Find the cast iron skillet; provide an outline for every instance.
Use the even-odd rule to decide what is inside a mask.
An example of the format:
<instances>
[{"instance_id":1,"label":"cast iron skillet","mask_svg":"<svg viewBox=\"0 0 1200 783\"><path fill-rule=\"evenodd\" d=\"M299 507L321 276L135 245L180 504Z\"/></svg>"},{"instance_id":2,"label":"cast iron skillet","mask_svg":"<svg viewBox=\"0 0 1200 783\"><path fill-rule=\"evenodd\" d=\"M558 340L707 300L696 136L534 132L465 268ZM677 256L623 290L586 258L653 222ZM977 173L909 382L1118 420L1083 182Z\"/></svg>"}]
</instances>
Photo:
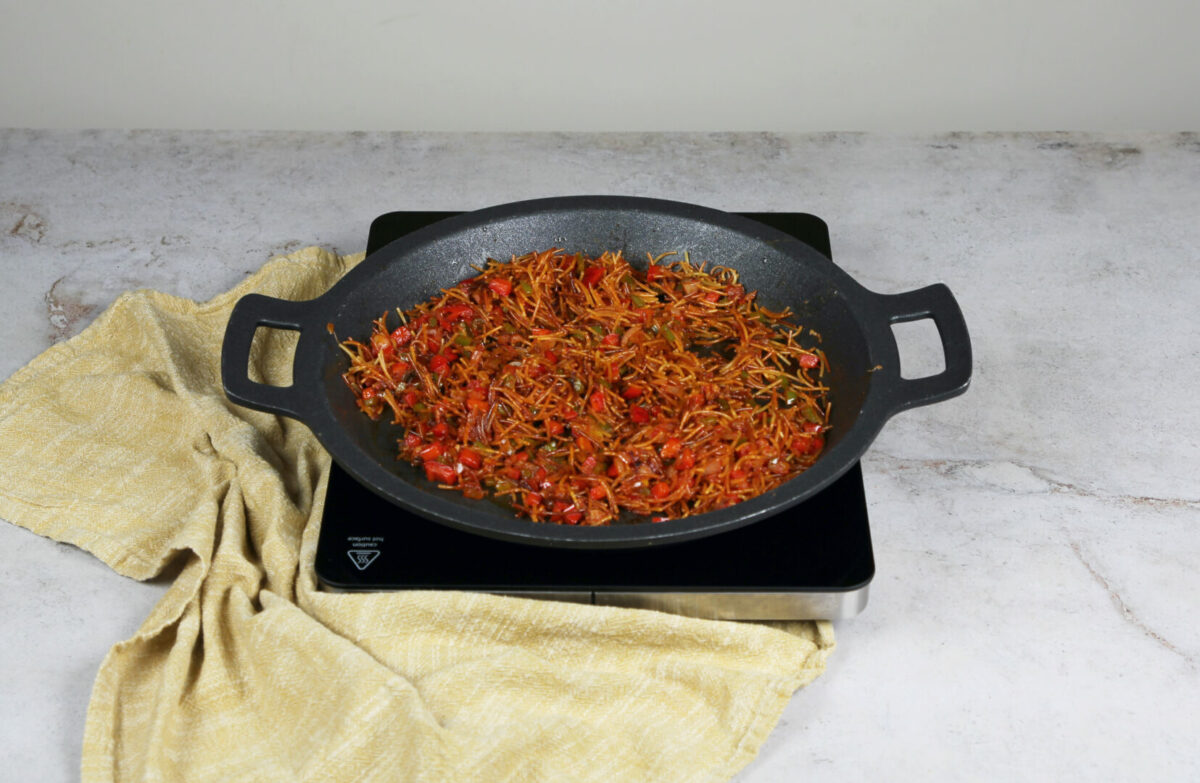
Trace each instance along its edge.
<instances>
[{"instance_id":1,"label":"cast iron skillet","mask_svg":"<svg viewBox=\"0 0 1200 783\"><path fill-rule=\"evenodd\" d=\"M814 249L787 234L746 218L690 204L633 197L584 196L552 198L506 204L448 218L402 237L378 250L321 296L301 303L252 294L239 299L230 317L223 343L222 374L227 398L243 406L296 418L308 425L339 466L384 498L425 518L483 535L544 546L610 548L667 544L729 531L789 508L830 484L860 458L888 419L899 411L944 400L966 391L972 370L970 340L959 306L946 285L938 284L893 296L870 292ZM467 277L489 257L502 259L551 247L594 254L619 249L633 262L645 264L646 252L689 251L690 257L736 268L747 289L759 291L759 301L771 310L791 306L796 321L819 332L833 371L827 377L833 409L826 449L812 468L768 493L721 510L667 522L585 527L530 522L494 500L468 500L457 492L439 490L408 463L396 459L398 433L385 417L374 423L359 411L341 376L349 362L326 327L331 323L339 338L369 336L371 322L386 311L410 307ZM902 379L891 324L932 317L938 329L945 358L945 371L922 379ZM276 387L249 380L248 369L251 340L259 325L299 331L291 387Z\"/></svg>"}]
</instances>

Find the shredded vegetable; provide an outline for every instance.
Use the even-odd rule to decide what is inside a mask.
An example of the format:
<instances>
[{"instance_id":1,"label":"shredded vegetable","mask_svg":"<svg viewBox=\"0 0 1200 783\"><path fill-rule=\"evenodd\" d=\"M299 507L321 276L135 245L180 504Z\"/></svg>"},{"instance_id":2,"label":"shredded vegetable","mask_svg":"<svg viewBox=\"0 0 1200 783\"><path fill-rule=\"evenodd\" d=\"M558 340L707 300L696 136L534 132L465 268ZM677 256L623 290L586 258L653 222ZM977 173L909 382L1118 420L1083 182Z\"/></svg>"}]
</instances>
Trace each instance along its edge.
<instances>
[{"instance_id":1,"label":"shredded vegetable","mask_svg":"<svg viewBox=\"0 0 1200 783\"><path fill-rule=\"evenodd\" d=\"M408 310L381 314L366 341L347 339L340 343L352 360L344 378L362 411L375 420L387 414L402 431L397 456L418 466L430 481L473 498L495 496L534 521L583 525L678 518L728 506L775 488L812 465L822 450L831 410L823 377L829 366L815 334L789 322L791 311L769 312L739 283L736 271L662 254L637 270L619 252L593 257L552 249L501 261L490 259L479 274Z\"/></svg>"}]
</instances>

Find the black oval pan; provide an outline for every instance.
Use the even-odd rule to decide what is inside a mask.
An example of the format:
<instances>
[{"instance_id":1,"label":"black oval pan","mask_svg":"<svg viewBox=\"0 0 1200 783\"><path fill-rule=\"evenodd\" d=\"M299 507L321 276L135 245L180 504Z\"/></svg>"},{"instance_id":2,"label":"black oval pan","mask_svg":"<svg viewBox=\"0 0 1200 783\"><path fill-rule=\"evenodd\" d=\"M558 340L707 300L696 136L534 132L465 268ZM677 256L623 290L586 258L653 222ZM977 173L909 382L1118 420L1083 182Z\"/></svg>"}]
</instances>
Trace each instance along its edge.
<instances>
[{"instance_id":1,"label":"black oval pan","mask_svg":"<svg viewBox=\"0 0 1200 783\"><path fill-rule=\"evenodd\" d=\"M931 404L963 393L973 371L970 341L961 310L947 286L937 284L901 294L873 294L813 248L778 230L746 218L692 204L619 196L580 196L517 202L451 217L407 235L377 250L318 299L296 302L249 294L234 306L224 339L221 371L227 398L240 405L296 418L308 425L336 462L359 481L392 502L429 519L483 535L545 546L612 548L667 544L731 530L785 510L824 488L859 460L890 416L911 407ZM736 268L746 289L758 291L759 301L770 309L792 308L797 322L820 333L832 370L826 377L833 407L826 449L812 468L772 491L724 509L666 522L588 527L533 523L492 500L469 500L457 492L439 490L414 467L396 459L398 431L386 421L373 422L360 412L341 377L349 362L326 327L331 322L338 336L366 338L372 321L385 311L407 309L476 272L471 266L551 247L593 254L619 249L635 264L652 254L687 251L692 259ZM259 325L299 331L291 387L266 386L249 380L247 371L251 340ZM945 356L945 370L934 376L912 380L902 378L891 324L925 318L935 321Z\"/></svg>"}]
</instances>

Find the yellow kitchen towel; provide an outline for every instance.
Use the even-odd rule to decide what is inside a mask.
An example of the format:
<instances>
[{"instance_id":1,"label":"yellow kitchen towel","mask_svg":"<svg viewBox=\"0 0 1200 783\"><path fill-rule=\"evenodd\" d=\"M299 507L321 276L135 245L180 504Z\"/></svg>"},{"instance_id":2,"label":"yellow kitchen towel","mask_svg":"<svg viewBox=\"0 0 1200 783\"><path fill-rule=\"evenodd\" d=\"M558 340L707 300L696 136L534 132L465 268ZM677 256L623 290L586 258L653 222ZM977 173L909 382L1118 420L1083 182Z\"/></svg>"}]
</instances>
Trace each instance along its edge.
<instances>
[{"instance_id":1,"label":"yellow kitchen towel","mask_svg":"<svg viewBox=\"0 0 1200 783\"><path fill-rule=\"evenodd\" d=\"M312 567L330 458L303 424L230 404L220 388L219 355L225 324L237 298L252 291L289 299L312 299L361 259L310 248L271 262L232 291L200 304L152 291L126 293L78 336L52 347L0 386L0 517L95 554L120 574L142 580L170 572L174 582L134 637L115 646L99 667L82 740L84 781L655 781L718 781L730 778L754 757L794 691L819 676L835 643L829 623L755 624L697 620L653 612L452 592L334 594L318 591ZM252 352L251 364L266 382L288 384L292 333L267 330Z\"/></svg>"}]
</instances>

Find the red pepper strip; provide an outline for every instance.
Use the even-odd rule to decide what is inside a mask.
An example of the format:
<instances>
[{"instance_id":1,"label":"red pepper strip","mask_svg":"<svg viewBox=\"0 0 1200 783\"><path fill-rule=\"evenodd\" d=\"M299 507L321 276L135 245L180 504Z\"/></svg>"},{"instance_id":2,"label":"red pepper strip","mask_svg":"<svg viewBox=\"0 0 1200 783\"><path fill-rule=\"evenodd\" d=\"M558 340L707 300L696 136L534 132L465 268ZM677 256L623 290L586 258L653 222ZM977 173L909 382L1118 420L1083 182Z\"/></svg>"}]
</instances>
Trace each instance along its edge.
<instances>
[{"instance_id":1,"label":"red pepper strip","mask_svg":"<svg viewBox=\"0 0 1200 783\"><path fill-rule=\"evenodd\" d=\"M466 467L476 470L480 469L483 464L482 456L476 451L468 447L463 447L458 451L457 460Z\"/></svg>"},{"instance_id":2,"label":"red pepper strip","mask_svg":"<svg viewBox=\"0 0 1200 783\"><path fill-rule=\"evenodd\" d=\"M631 405L629 411L630 418L635 423L641 424L648 423L651 417L649 410L641 406L635 405Z\"/></svg>"},{"instance_id":3,"label":"red pepper strip","mask_svg":"<svg viewBox=\"0 0 1200 783\"><path fill-rule=\"evenodd\" d=\"M644 392L641 387L634 385L628 385L622 392L622 397L626 399L634 399L640 397Z\"/></svg>"},{"instance_id":4,"label":"red pepper strip","mask_svg":"<svg viewBox=\"0 0 1200 783\"><path fill-rule=\"evenodd\" d=\"M591 265L584 270L582 277L582 283L587 286L592 286L601 280L604 274L604 270L601 266Z\"/></svg>"},{"instance_id":5,"label":"red pepper strip","mask_svg":"<svg viewBox=\"0 0 1200 783\"><path fill-rule=\"evenodd\" d=\"M589 407L596 412L603 412L606 407L606 401L602 391L594 391L589 398Z\"/></svg>"},{"instance_id":6,"label":"red pepper strip","mask_svg":"<svg viewBox=\"0 0 1200 783\"><path fill-rule=\"evenodd\" d=\"M819 358L813 354L802 354L797 361L803 367L807 369L812 369L817 367L820 363Z\"/></svg>"},{"instance_id":7,"label":"red pepper strip","mask_svg":"<svg viewBox=\"0 0 1200 783\"><path fill-rule=\"evenodd\" d=\"M458 475L453 467L437 461L427 461L423 464L428 480L444 484L452 484L456 482Z\"/></svg>"},{"instance_id":8,"label":"red pepper strip","mask_svg":"<svg viewBox=\"0 0 1200 783\"><path fill-rule=\"evenodd\" d=\"M507 297L511 294L513 287L512 282L505 278L495 278L488 281L488 288L499 296Z\"/></svg>"},{"instance_id":9,"label":"red pepper strip","mask_svg":"<svg viewBox=\"0 0 1200 783\"><path fill-rule=\"evenodd\" d=\"M458 321L469 320L474 316L474 311L471 306L464 304L452 304L442 307L438 315L439 322L444 326L450 325Z\"/></svg>"},{"instance_id":10,"label":"red pepper strip","mask_svg":"<svg viewBox=\"0 0 1200 783\"><path fill-rule=\"evenodd\" d=\"M620 337L614 333L610 333L601 338L600 344L606 346L614 346L618 345L620 341Z\"/></svg>"},{"instance_id":11,"label":"red pepper strip","mask_svg":"<svg viewBox=\"0 0 1200 783\"><path fill-rule=\"evenodd\" d=\"M803 455L816 450L819 446L818 442L818 437L798 437L791 440L790 447L793 452L799 455Z\"/></svg>"},{"instance_id":12,"label":"red pepper strip","mask_svg":"<svg viewBox=\"0 0 1200 783\"><path fill-rule=\"evenodd\" d=\"M391 338L398 346L406 346L413 338L413 331L406 325L401 325L391 333Z\"/></svg>"}]
</instances>

